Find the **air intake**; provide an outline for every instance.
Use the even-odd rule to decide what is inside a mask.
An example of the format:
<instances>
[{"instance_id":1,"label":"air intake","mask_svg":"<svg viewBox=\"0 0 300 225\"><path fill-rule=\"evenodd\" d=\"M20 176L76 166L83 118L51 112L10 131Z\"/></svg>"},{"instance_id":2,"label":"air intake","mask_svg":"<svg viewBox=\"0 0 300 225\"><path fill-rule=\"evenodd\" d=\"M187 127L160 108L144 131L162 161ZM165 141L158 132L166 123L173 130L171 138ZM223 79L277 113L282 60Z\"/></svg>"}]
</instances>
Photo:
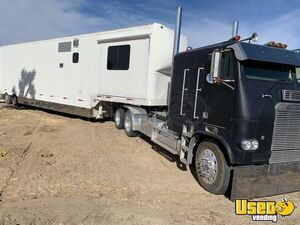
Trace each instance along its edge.
<instances>
[{"instance_id":1,"label":"air intake","mask_svg":"<svg viewBox=\"0 0 300 225\"><path fill-rule=\"evenodd\" d=\"M283 101L293 101L300 102L300 91L290 90L284 90L283 89L282 94Z\"/></svg>"}]
</instances>

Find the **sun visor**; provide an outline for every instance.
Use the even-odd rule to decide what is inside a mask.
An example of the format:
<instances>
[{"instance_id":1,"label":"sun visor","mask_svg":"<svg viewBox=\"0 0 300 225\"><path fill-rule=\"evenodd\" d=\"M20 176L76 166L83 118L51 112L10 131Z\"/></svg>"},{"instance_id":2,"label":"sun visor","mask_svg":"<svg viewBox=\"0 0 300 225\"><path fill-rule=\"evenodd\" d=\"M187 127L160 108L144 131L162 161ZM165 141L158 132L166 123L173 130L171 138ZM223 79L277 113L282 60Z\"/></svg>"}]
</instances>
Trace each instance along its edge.
<instances>
[{"instance_id":1,"label":"sun visor","mask_svg":"<svg viewBox=\"0 0 300 225\"><path fill-rule=\"evenodd\" d=\"M227 48L229 48L233 49L236 57L239 61L249 60L253 60L260 61L276 63L285 64L289 65L300 66L300 53L284 49L272 47L253 44L243 42L239 42L228 46Z\"/></svg>"}]
</instances>

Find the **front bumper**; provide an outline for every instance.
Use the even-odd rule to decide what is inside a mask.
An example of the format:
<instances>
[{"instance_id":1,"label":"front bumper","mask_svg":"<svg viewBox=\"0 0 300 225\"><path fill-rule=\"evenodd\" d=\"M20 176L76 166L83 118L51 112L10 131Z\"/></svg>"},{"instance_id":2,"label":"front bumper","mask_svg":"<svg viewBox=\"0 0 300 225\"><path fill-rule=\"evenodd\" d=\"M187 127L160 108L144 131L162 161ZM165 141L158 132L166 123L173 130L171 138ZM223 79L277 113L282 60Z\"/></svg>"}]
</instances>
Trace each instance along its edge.
<instances>
[{"instance_id":1,"label":"front bumper","mask_svg":"<svg viewBox=\"0 0 300 225\"><path fill-rule=\"evenodd\" d=\"M255 165L234 167L233 172L232 183L230 197L231 200L240 199L250 199L283 194L293 192L300 191L300 162L294 162L292 163L280 163L265 165Z\"/></svg>"}]
</instances>

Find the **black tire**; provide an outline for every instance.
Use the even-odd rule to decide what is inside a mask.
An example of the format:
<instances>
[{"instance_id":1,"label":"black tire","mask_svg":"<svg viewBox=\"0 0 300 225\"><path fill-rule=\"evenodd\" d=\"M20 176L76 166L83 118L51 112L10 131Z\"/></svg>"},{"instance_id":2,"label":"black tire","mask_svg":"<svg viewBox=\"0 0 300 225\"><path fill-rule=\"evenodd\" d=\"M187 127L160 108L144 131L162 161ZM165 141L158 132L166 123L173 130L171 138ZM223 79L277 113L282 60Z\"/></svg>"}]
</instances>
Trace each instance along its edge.
<instances>
[{"instance_id":1,"label":"black tire","mask_svg":"<svg viewBox=\"0 0 300 225\"><path fill-rule=\"evenodd\" d=\"M127 110L125 116L124 122L124 126L125 132L128 137L135 137L139 134L138 133L137 131L133 131L132 128L132 115L130 111L131 110Z\"/></svg>"},{"instance_id":2,"label":"black tire","mask_svg":"<svg viewBox=\"0 0 300 225\"><path fill-rule=\"evenodd\" d=\"M118 108L115 113L114 117L115 125L117 129L124 129L124 124L125 114L125 110L121 108Z\"/></svg>"},{"instance_id":3,"label":"black tire","mask_svg":"<svg viewBox=\"0 0 300 225\"><path fill-rule=\"evenodd\" d=\"M223 153L217 144L209 141L205 141L200 143L197 149L195 160L195 169L197 176L198 181L201 186L207 191L214 194L218 195L225 194L228 188L230 180L230 169L227 163ZM210 160L204 160L208 158ZM207 172L209 173L204 173Z\"/></svg>"},{"instance_id":4,"label":"black tire","mask_svg":"<svg viewBox=\"0 0 300 225\"><path fill-rule=\"evenodd\" d=\"M11 103L15 106L19 105L18 104L18 100L16 95L12 95L11 98Z\"/></svg>"},{"instance_id":5,"label":"black tire","mask_svg":"<svg viewBox=\"0 0 300 225\"><path fill-rule=\"evenodd\" d=\"M11 96L6 93L5 92L4 97L5 104L11 104Z\"/></svg>"}]
</instances>

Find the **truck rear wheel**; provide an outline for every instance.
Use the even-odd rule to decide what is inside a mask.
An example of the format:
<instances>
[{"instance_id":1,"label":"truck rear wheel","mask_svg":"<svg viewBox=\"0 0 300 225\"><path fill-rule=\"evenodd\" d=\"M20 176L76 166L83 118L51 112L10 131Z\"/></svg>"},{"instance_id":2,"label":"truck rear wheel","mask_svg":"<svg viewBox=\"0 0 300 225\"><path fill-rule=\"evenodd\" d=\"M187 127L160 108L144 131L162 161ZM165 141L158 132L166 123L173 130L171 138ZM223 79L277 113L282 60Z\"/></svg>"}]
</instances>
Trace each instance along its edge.
<instances>
[{"instance_id":1,"label":"truck rear wheel","mask_svg":"<svg viewBox=\"0 0 300 225\"><path fill-rule=\"evenodd\" d=\"M18 104L18 100L16 95L12 95L11 98L11 103L15 106L19 105Z\"/></svg>"},{"instance_id":2,"label":"truck rear wheel","mask_svg":"<svg viewBox=\"0 0 300 225\"><path fill-rule=\"evenodd\" d=\"M135 137L139 134L137 132L132 129L133 125L132 119L132 115L130 111L131 110L127 110L126 114L125 115L124 126L126 135L130 137Z\"/></svg>"},{"instance_id":3,"label":"truck rear wheel","mask_svg":"<svg viewBox=\"0 0 300 225\"><path fill-rule=\"evenodd\" d=\"M124 123L125 113L124 109L120 108L118 108L115 113L114 119L115 121L115 125L117 129L123 129L124 127Z\"/></svg>"},{"instance_id":4,"label":"truck rear wheel","mask_svg":"<svg viewBox=\"0 0 300 225\"><path fill-rule=\"evenodd\" d=\"M216 195L225 194L228 188L230 179L230 169L227 163L223 153L217 144L207 141L203 141L205 142L200 143L197 149L195 161L195 168L197 175L198 181L203 188L207 191Z\"/></svg>"},{"instance_id":5,"label":"truck rear wheel","mask_svg":"<svg viewBox=\"0 0 300 225\"><path fill-rule=\"evenodd\" d=\"M6 93L5 92L4 98L5 104L11 104L11 99L10 95L9 95Z\"/></svg>"}]
</instances>

